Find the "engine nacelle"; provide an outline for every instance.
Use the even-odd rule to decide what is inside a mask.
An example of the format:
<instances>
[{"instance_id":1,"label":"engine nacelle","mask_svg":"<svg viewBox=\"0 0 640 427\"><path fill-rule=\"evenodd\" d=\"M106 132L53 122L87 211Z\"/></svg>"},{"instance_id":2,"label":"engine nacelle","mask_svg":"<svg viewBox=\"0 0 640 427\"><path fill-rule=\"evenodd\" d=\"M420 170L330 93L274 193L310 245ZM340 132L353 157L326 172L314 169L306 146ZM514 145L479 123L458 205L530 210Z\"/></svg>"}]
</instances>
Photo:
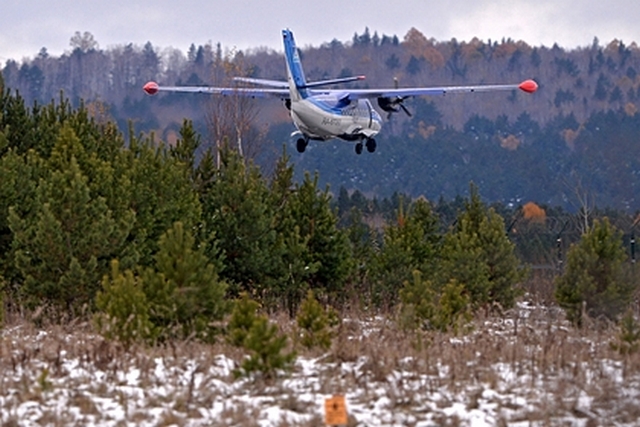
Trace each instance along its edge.
<instances>
[{"instance_id":1,"label":"engine nacelle","mask_svg":"<svg viewBox=\"0 0 640 427\"><path fill-rule=\"evenodd\" d=\"M397 97L392 98L388 97L378 97L377 100L378 106L384 111L390 113L395 113L400 111L398 104L399 101Z\"/></svg>"},{"instance_id":2,"label":"engine nacelle","mask_svg":"<svg viewBox=\"0 0 640 427\"><path fill-rule=\"evenodd\" d=\"M377 100L378 105L381 109L389 114L389 117L393 113L397 113L403 111L411 118L411 114L403 104L405 98L401 97L378 97Z\"/></svg>"}]
</instances>

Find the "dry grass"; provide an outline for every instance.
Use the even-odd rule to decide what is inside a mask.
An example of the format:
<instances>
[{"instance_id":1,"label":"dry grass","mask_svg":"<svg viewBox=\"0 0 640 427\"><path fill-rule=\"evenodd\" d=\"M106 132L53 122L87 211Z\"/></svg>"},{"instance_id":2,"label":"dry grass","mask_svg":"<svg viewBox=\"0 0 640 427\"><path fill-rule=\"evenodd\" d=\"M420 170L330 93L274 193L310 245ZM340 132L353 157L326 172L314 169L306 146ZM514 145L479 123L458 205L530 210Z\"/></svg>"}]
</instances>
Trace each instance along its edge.
<instances>
[{"instance_id":1,"label":"dry grass","mask_svg":"<svg viewBox=\"0 0 640 427\"><path fill-rule=\"evenodd\" d=\"M502 318L477 318L470 333L460 336L438 333L410 333L399 330L390 319L362 317L351 312L340 326L331 350L325 354L300 349L296 370L269 384L255 379L234 380L231 369L242 360L242 353L226 344L206 345L195 342L179 342L160 347L135 347L127 350L96 335L88 324L79 323L38 328L25 321L16 321L4 328L0 342L0 425L20 425L26 418L34 424L62 425L129 422L140 425L231 425L245 426L270 425L322 425L322 399L334 394L346 394L352 426L367 424L392 424L413 425L426 420L438 425L470 425L470 416L482 416L488 424L559 425L581 419L582 425L633 424L640 418L640 354L622 357L608 346L616 332L611 325L579 331L567 324L558 310L541 306L516 309ZM293 330L287 318L280 315L277 320L284 330Z\"/></svg>"}]
</instances>

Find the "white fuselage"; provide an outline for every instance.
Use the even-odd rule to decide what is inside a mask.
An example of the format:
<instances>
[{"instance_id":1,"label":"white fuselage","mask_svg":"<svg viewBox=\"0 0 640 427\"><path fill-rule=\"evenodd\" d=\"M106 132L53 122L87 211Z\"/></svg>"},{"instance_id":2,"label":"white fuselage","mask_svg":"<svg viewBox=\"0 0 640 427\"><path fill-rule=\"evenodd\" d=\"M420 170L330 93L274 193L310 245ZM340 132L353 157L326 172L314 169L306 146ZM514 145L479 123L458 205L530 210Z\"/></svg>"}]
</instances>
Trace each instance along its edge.
<instances>
[{"instance_id":1,"label":"white fuselage","mask_svg":"<svg viewBox=\"0 0 640 427\"><path fill-rule=\"evenodd\" d=\"M351 141L374 137L381 130L382 120L380 115L367 99L355 100L345 105L340 105L341 103L336 96L328 95L314 95L303 99L292 99L291 108L291 117L298 130L311 139L325 140L333 138L339 138Z\"/></svg>"}]
</instances>

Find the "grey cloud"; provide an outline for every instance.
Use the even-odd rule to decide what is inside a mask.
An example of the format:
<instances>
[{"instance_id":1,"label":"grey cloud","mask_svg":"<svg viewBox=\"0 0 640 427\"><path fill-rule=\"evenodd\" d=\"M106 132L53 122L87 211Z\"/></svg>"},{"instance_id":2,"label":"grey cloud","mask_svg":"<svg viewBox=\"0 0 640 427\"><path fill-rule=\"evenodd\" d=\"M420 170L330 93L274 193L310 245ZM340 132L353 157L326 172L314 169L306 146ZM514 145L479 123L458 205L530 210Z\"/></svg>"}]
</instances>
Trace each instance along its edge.
<instances>
[{"instance_id":1,"label":"grey cloud","mask_svg":"<svg viewBox=\"0 0 640 427\"><path fill-rule=\"evenodd\" d=\"M297 0L282 0L259 2L246 0L226 1L182 0L178 2L166 0L113 0L109 2L90 0L81 2L69 0L4 0L0 17L0 61L35 56L41 47L47 47L51 53L58 54L69 49L69 40L75 31L90 31L102 47L128 43L143 44L148 41L159 47L171 46L184 50L192 43L220 42L226 47L246 48L264 46L280 49L279 30L285 26L294 29L300 45L316 45L334 39L349 41L355 32L361 33L365 27L402 38L412 26L428 36L440 40L468 40L475 36L483 40L507 37L523 40L531 45L550 45L555 42L569 48L587 45L597 36L603 44L617 37L628 43L640 40L640 30L636 22L640 12L640 2L625 0L594 1L590 0L457 0L448 1L410 0L395 2L388 0L325 0L321 2L301 2Z\"/></svg>"}]
</instances>

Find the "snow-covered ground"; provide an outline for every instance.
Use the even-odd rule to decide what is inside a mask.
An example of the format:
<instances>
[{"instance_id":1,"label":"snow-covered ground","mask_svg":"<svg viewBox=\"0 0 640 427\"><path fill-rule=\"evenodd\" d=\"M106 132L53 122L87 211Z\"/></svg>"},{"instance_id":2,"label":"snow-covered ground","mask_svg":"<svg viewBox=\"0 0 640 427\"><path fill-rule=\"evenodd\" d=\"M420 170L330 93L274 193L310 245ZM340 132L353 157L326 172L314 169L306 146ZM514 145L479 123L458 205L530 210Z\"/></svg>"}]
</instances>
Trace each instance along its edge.
<instances>
[{"instance_id":1,"label":"snow-covered ground","mask_svg":"<svg viewBox=\"0 0 640 427\"><path fill-rule=\"evenodd\" d=\"M242 356L229 347L187 343L165 348L140 348L127 352L89 332L54 329L39 332L25 326L4 329L0 343L0 424L25 426L48 425L84 425L305 426L324 426L324 400L336 394L345 396L350 426L539 426L556 425L579 426L615 425L640 426L640 373L637 355L625 360L610 349L607 341L613 338L611 330L589 334L579 333L559 320L549 321L546 312L534 309L521 311L517 319L479 321L472 333L459 337L437 334L423 336L423 341L406 337L381 320L350 322L327 355L299 355L293 371L270 383L250 378L235 379L232 371Z\"/></svg>"}]
</instances>

